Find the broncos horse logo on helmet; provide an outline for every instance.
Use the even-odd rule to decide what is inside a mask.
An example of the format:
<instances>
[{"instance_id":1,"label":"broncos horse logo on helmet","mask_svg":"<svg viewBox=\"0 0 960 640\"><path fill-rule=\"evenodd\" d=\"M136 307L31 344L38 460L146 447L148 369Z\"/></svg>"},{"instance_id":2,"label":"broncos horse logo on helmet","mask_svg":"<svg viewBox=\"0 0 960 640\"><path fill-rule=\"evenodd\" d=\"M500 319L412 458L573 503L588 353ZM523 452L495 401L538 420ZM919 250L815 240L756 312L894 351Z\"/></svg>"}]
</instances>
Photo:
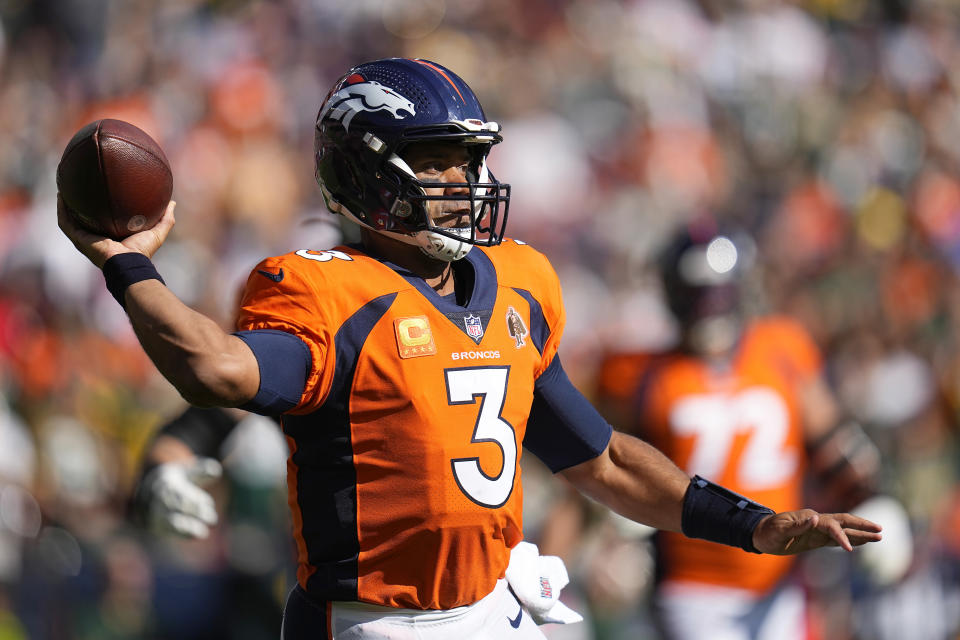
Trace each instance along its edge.
<instances>
[{"instance_id":1,"label":"broncos horse logo on helmet","mask_svg":"<svg viewBox=\"0 0 960 640\"><path fill-rule=\"evenodd\" d=\"M398 119L416 115L415 106L411 101L375 81L363 81L361 76L356 76L357 84L349 84L332 95L326 102L325 106L318 116L318 122L329 114L331 118L342 120L345 129L349 129L350 123L357 114L364 111L372 111L385 110ZM406 115L399 113L405 111Z\"/></svg>"},{"instance_id":2,"label":"broncos horse logo on helmet","mask_svg":"<svg viewBox=\"0 0 960 640\"><path fill-rule=\"evenodd\" d=\"M502 141L499 124L487 121L480 103L468 85L457 75L437 63L416 59L392 58L363 63L347 71L335 84L318 112L315 135L316 178L329 209L363 226L417 247L432 257L447 261L461 259L473 245L497 245L503 239L511 187L496 180L487 168L486 159L493 145ZM470 201L470 225L459 228L440 228L428 216L426 205L429 201L448 199L452 196L426 194L431 184L420 180L402 158L403 148L416 142L453 142L463 145L470 152L465 183L446 183L447 188L460 188L469 193L456 199Z\"/></svg>"}]
</instances>

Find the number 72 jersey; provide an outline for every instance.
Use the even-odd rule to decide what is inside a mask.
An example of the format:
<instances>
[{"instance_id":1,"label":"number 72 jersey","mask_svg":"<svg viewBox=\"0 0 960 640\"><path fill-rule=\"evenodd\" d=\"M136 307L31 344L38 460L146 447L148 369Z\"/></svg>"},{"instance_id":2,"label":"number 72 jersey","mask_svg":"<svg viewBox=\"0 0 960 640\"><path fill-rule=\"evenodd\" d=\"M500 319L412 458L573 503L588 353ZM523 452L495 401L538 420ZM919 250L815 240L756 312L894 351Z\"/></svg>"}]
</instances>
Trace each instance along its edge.
<instances>
[{"instance_id":1,"label":"number 72 jersey","mask_svg":"<svg viewBox=\"0 0 960 640\"><path fill-rule=\"evenodd\" d=\"M363 602L403 608L446 609L473 603L489 593L505 572L511 548L522 539L522 495L519 459L536 380L554 358L565 321L557 276L544 256L522 243L507 240L498 247L474 248L457 267L472 269L472 293L465 307L439 295L413 274L348 246L329 251L300 251L263 261L249 276L237 325L240 330L277 330L299 336L310 353L306 387L296 407L283 416L283 429L289 446L288 489L298 553L298 583L318 599Z\"/></svg>"},{"instance_id":2,"label":"number 72 jersey","mask_svg":"<svg viewBox=\"0 0 960 640\"><path fill-rule=\"evenodd\" d=\"M780 512L801 508L805 464L803 414L803 388L820 373L820 355L811 337L794 320L773 316L752 320L745 329L730 367L718 370L703 360L683 354L669 355L651 365L643 380L636 408L637 434L648 439L690 475L699 474ZM691 540L674 533L663 532L657 535L663 580L721 585L762 593L768 591L784 577L793 563L792 557L750 554L742 550L701 540Z\"/></svg>"}]
</instances>

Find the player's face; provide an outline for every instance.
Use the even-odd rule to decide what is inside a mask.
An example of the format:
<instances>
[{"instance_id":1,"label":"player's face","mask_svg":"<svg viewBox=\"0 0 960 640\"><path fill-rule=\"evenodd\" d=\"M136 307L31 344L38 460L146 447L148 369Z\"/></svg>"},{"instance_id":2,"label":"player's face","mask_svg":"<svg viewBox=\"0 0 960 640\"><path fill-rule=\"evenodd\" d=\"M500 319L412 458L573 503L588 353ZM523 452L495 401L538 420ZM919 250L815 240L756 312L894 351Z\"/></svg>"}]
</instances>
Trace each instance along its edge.
<instances>
[{"instance_id":1,"label":"player's face","mask_svg":"<svg viewBox=\"0 0 960 640\"><path fill-rule=\"evenodd\" d=\"M420 181L442 184L460 183L458 186L439 187L425 189L428 195L446 195L469 194L468 188L463 184L467 182L467 173L470 157L468 150L461 144L447 142L429 142L410 145L402 155ZM468 227L470 223L470 201L464 200L426 201L428 215L436 226L447 228Z\"/></svg>"},{"instance_id":2,"label":"player's face","mask_svg":"<svg viewBox=\"0 0 960 640\"><path fill-rule=\"evenodd\" d=\"M687 289L687 297L694 310L688 317L681 319L682 328L687 346L699 355L710 357L723 357L731 354L735 348L742 330L742 322L739 292L735 285L718 286Z\"/></svg>"}]
</instances>

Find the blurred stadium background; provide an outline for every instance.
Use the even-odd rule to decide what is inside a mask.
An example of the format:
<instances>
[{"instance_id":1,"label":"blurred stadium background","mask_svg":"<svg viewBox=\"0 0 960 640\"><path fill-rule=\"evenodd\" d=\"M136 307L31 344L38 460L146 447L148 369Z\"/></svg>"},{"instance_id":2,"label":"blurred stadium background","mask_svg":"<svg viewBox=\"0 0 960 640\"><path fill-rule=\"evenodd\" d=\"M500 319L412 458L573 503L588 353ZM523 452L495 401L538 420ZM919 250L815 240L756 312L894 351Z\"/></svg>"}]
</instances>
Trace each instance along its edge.
<instances>
[{"instance_id":1,"label":"blurred stadium background","mask_svg":"<svg viewBox=\"0 0 960 640\"><path fill-rule=\"evenodd\" d=\"M438 60L466 78L506 135L490 159L495 174L514 187L508 232L547 253L560 273L570 317L562 355L577 385L590 394L604 353L662 348L675 338L649 263L676 227L705 214L750 230L756 240L756 308L792 313L810 329L827 356L828 376L848 411L862 422L884 453L884 489L907 504L915 537L914 564L896 583L879 583L848 558L826 550L805 556L800 569L813 605L812 639L957 638L960 625L960 332L960 3L953 0L338 0L0 0L0 541L0 639L243 638L277 637L281 602L292 582L283 483L284 444L269 423L250 418L228 443L227 478L215 488L224 521L209 541L155 539L130 526L123 515L141 452L155 428L182 407L178 395L153 369L99 276L56 229L54 169L64 146L77 127L102 116L131 120L161 142L174 168L178 225L156 262L178 296L228 325L239 286L259 257L339 242L340 226L324 209L311 172L315 112L334 79L356 62L395 54ZM648 552L622 525L599 519L565 556L574 579L567 598L589 618L586 624L550 630L551 638L656 638L643 607L652 572ZM530 462L527 533L536 542L558 489Z\"/></svg>"}]
</instances>

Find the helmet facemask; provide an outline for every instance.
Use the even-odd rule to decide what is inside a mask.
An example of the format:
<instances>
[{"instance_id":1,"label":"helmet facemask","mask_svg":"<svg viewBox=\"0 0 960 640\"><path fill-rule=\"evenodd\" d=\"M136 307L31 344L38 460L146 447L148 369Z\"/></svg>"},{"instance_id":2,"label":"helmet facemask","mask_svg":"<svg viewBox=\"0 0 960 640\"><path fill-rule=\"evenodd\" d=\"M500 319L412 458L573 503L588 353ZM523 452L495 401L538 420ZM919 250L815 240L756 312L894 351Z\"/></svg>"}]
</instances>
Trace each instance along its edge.
<instances>
[{"instance_id":1,"label":"helmet facemask","mask_svg":"<svg viewBox=\"0 0 960 640\"><path fill-rule=\"evenodd\" d=\"M498 182L487 169L485 160L490 144L469 144L470 158L466 171L466 182L436 182L419 179L409 165L398 154L392 154L387 163L387 172L392 174L400 185L399 192L389 211L409 236L400 240L417 246L429 256L446 262L462 259L474 245L491 246L501 243L506 222L510 187ZM466 226L452 227L438 227L430 213L431 202L452 202L466 203L468 219ZM432 194L427 191L443 189L444 193ZM448 193L451 189L460 193Z\"/></svg>"}]
</instances>

